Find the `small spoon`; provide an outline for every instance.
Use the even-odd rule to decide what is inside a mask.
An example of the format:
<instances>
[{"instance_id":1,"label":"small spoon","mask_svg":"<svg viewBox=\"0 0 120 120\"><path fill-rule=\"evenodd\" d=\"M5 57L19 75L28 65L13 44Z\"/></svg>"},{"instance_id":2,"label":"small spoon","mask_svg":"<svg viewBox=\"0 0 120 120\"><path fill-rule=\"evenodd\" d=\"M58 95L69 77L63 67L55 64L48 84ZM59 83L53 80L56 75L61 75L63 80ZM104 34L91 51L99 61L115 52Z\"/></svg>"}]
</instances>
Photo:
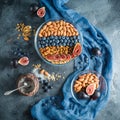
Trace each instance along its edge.
<instances>
[{"instance_id":1,"label":"small spoon","mask_svg":"<svg viewBox=\"0 0 120 120\"><path fill-rule=\"evenodd\" d=\"M24 82L23 86L17 88L9 91L7 91L3 94L5 95L9 95L14 92L22 88L29 86L28 83Z\"/></svg>"}]
</instances>

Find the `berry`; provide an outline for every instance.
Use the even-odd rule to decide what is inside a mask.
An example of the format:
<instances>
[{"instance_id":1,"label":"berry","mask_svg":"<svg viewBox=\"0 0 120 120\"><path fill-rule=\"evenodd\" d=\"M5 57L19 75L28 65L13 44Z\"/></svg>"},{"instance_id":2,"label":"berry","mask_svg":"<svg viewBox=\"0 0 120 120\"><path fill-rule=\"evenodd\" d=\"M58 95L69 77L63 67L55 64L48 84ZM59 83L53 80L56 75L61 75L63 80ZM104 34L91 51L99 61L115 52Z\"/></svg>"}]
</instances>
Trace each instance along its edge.
<instances>
[{"instance_id":1,"label":"berry","mask_svg":"<svg viewBox=\"0 0 120 120\"><path fill-rule=\"evenodd\" d=\"M65 42L63 41L65 40L61 39L61 43Z\"/></svg>"},{"instance_id":2,"label":"berry","mask_svg":"<svg viewBox=\"0 0 120 120\"><path fill-rule=\"evenodd\" d=\"M57 46L57 43L55 43L55 46Z\"/></svg>"},{"instance_id":3,"label":"berry","mask_svg":"<svg viewBox=\"0 0 120 120\"><path fill-rule=\"evenodd\" d=\"M44 92L48 92L48 89L44 89Z\"/></svg>"},{"instance_id":4,"label":"berry","mask_svg":"<svg viewBox=\"0 0 120 120\"><path fill-rule=\"evenodd\" d=\"M54 37L55 36L50 36L50 39L53 39Z\"/></svg>"},{"instance_id":5,"label":"berry","mask_svg":"<svg viewBox=\"0 0 120 120\"><path fill-rule=\"evenodd\" d=\"M69 37L66 37L67 40L69 40Z\"/></svg>"},{"instance_id":6,"label":"berry","mask_svg":"<svg viewBox=\"0 0 120 120\"><path fill-rule=\"evenodd\" d=\"M45 44L45 41L42 41L42 44Z\"/></svg>"},{"instance_id":7,"label":"berry","mask_svg":"<svg viewBox=\"0 0 120 120\"><path fill-rule=\"evenodd\" d=\"M46 37L43 37L42 40L46 40Z\"/></svg>"},{"instance_id":8,"label":"berry","mask_svg":"<svg viewBox=\"0 0 120 120\"><path fill-rule=\"evenodd\" d=\"M48 88L45 84L44 86L43 84L42 89L47 89Z\"/></svg>"},{"instance_id":9,"label":"berry","mask_svg":"<svg viewBox=\"0 0 120 120\"><path fill-rule=\"evenodd\" d=\"M46 43L48 43L48 39L46 39Z\"/></svg>"},{"instance_id":10,"label":"berry","mask_svg":"<svg viewBox=\"0 0 120 120\"><path fill-rule=\"evenodd\" d=\"M54 41L50 40L49 42L52 43Z\"/></svg>"},{"instance_id":11,"label":"berry","mask_svg":"<svg viewBox=\"0 0 120 120\"><path fill-rule=\"evenodd\" d=\"M70 40L74 40L74 36L72 36L71 35Z\"/></svg>"},{"instance_id":12,"label":"berry","mask_svg":"<svg viewBox=\"0 0 120 120\"><path fill-rule=\"evenodd\" d=\"M71 41L72 40L68 39L67 42L70 43Z\"/></svg>"},{"instance_id":13,"label":"berry","mask_svg":"<svg viewBox=\"0 0 120 120\"><path fill-rule=\"evenodd\" d=\"M48 81L47 80L43 80L43 85L48 85Z\"/></svg>"},{"instance_id":14,"label":"berry","mask_svg":"<svg viewBox=\"0 0 120 120\"><path fill-rule=\"evenodd\" d=\"M12 53L15 55L17 55L17 52L15 51Z\"/></svg>"},{"instance_id":15,"label":"berry","mask_svg":"<svg viewBox=\"0 0 120 120\"><path fill-rule=\"evenodd\" d=\"M79 99L89 99L89 96L84 92L82 91L77 94Z\"/></svg>"},{"instance_id":16,"label":"berry","mask_svg":"<svg viewBox=\"0 0 120 120\"><path fill-rule=\"evenodd\" d=\"M66 43L63 43L63 46L66 46Z\"/></svg>"},{"instance_id":17,"label":"berry","mask_svg":"<svg viewBox=\"0 0 120 120\"><path fill-rule=\"evenodd\" d=\"M30 5L30 11L32 14L36 13L39 8L38 4L34 3Z\"/></svg>"},{"instance_id":18,"label":"berry","mask_svg":"<svg viewBox=\"0 0 120 120\"><path fill-rule=\"evenodd\" d=\"M55 46L55 43L53 41L52 45Z\"/></svg>"},{"instance_id":19,"label":"berry","mask_svg":"<svg viewBox=\"0 0 120 120\"><path fill-rule=\"evenodd\" d=\"M12 59L10 63L10 65L14 67L15 68L19 67L18 66L18 60L16 59Z\"/></svg>"},{"instance_id":20,"label":"berry","mask_svg":"<svg viewBox=\"0 0 120 120\"><path fill-rule=\"evenodd\" d=\"M44 45L41 45L42 48L44 48Z\"/></svg>"},{"instance_id":21,"label":"berry","mask_svg":"<svg viewBox=\"0 0 120 120\"><path fill-rule=\"evenodd\" d=\"M65 38L65 36L62 36L63 41Z\"/></svg>"},{"instance_id":22,"label":"berry","mask_svg":"<svg viewBox=\"0 0 120 120\"><path fill-rule=\"evenodd\" d=\"M58 39L58 36L54 36L54 39Z\"/></svg>"},{"instance_id":23,"label":"berry","mask_svg":"<svg viewBox=\"0 0 120 120\"><path fill-rule=\"evenodd\" d=\"M67 43L67 39L65 39L64 42Z\"/></svg>"},{"instance_id":24,"label":"berry","mask_svg":"<svg viewBox=\"0 0 120 120\"><path fill-rule=\"evenodd\" d=\"M58 38L56 41L56 43L59 43L60 42Z\"/></svg>"},{"instance_id":25,"label":"berry","mask_svg":"<svg viewBox=\"0 0 120 120\"><path fill-rule=\"evenodd\" d=\"M101 94L100 91L96 90L92 96L92 99L95 100L99 98Z\"/></svg>"},{"instance_id":26,"label":"berry","mask_svg":"<svg viewBox=\"0 0 120 120\"><path fill-rule=\"evenodd\" d=\"M102 54L99 48L95 47L97 48L93 48L92 50L92 54L96 56L100 56Z\"/></svg>"},{"instance_id":27,"label":"berry","mask_svg":"<svg viewBox=\"0 0 120 120\"><path fill-rule=\"evenodd\" d=\"M69 42L68 41L66 45L69 46Z\"/></svg>"},{"instance_id":28,"label":"berry","mask_svg":"<svg viewBox=\"0 0 120 120\"><path fill-rule=\"evenodd\" d=\"M71 48L73 45L73 43L68 44L70 45Z\"/></svg>"},{"instance_id":29,"label":"berry","mask_svg":"<svg viewBox=\"0 0 120 120\"><path fill-rule=\"evenodd\" d=\"M61 39L63 37L59 36L58 35L58 39Z\"/></svg>"},{"instance_id":30,"label":"berry","mask_svg":"<svg viewBox=\"0 0 120 120\"><path fill-rule=\"evenodd\" d=\"M55 40L57 39L52 39L53 42L57 41Z\"/></svg>"},{"instance_id":31,"label":"berry","mask_svg":"<svg viewBox=\"0 0 120 120\"><path fill-rule=\"evenodd\" d=\"M46 47L49 45L46 43L45 46Z\"/></svg>"},{"instance_id":32,"label":"berry","mask_svg":"<svg viewBox=\"0 0 120 120\"><path fill-rule=\"evenodd\" d=\"M77 43L78 41L78 39L75 39L74 42Z\"/></svg>"},{"instance_id":33,"label":"berry","mask_svg":"<svg viewBox=\"0 0 120 120\"><path fill-rule=\"evenodd\" d=\"M73 39L76 39L77 37L78 36L73 36Z\"/></svg>"},{"instance_id":34,"label":"berry","mask_svg":"<svg viewBox=\"0 0 120 120\"><path fill-rule=\"evenodd\" d=\"M23 50L20 48L15 49L19 52L21 52Z\"/></svg>"},{"instance_id":35,"label":"berry","mask_svg":"<svg viewBox=\"0 0 120 120\"><path fill-rule=\"evenodd\" d=\"M43 85L42 88L44 91L45 92L49 91L48 90L48 86L47 85Z\"/></svg>"},{"instance_id":36,"label":"berry","mask_svg":"<svg viewBox=\"0 0 120 120\"><path fill-rule=\"evenodd\" d=\"M50 37L47 37L46 40L50 40Z\"/></svg>"},{"instance_id":37,"label":"berry","mask_svg":"<svg viewBox=\"0 0 120 120\"><path fill-rule=\"evenodd\" d=\"M53 88L50 84L48 87L48 89L52 89Z\"/></svg>"},{"instance_id":38,"label":"berry","mask_svg":"<svg viewBox=\"0 0 120 120\"><path fill-rule=\"evenodd\" d=\"M62 43L59 43L59 46L62 46Z\"/></svg>"},{"instance_id":39,"label":"berry","mask_svg":"<svg viewBox=\"0 0 120 120\"><path fill-rule=\"evenodd\" d=\"M18 52L17 56L20 57L22 56L21 52Z\"/></svg>"},{"instance_id":40,"label":"berry","mask_svg":"<svg viewBox=\"0 0 120 120\"><path fill-rule=\"evenodd\" d=\"M75 41L73 40L70 42L75 43Z\"/></svg>"},{"instance_id":41,"label":"berry","mask_svg":"<svg viewBox=\"0 0 120 120\"><path fill-rule=\"evenodd\" d=\"M40 45L39 43L38 48L41 48L41 44Z\"/></svg>"}]
</instances>

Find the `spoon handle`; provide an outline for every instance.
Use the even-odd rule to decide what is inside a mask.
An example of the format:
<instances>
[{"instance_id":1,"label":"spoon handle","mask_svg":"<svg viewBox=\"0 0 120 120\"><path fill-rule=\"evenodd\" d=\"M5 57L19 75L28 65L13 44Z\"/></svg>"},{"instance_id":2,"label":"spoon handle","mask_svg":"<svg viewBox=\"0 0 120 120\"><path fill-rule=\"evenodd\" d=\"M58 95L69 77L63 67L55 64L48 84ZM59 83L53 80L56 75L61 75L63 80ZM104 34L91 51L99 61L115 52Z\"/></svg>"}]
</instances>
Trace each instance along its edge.
<instances>
[{"instance_id":1,"label":"spoon handle","mask_svg":"<svg viewBox=\"0 0 120 120\"><path fill-rule=\"evenodd\" d=\"M5 95L9 95L15 91L16 91L22 88L26 87L26 85L22 86L13 90L7 91L3 94Z\"/></svg>"}]
</instances>

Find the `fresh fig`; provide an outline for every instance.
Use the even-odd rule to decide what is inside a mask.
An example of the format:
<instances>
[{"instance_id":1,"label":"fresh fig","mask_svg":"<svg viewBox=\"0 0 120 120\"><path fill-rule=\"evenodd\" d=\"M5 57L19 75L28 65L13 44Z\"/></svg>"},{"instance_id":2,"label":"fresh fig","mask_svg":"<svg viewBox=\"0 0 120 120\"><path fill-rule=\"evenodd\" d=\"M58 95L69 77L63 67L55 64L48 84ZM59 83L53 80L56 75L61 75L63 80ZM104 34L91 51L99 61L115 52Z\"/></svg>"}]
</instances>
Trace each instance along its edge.
<instances>
[{"instance_id":1,"label":"fresh fig","mask_svg":"<svg viewBox=\"0 0 120 120\"><path fill-rule=\"evenodd\" d=\"M74 47L73 51L73 55L76 56L80 55L82 50L82 48L80 44L81 43L77 43Z\"/></svg>"},{"instance_id":2,"label":"fresh fig","mask_svg":"<svg viewBox=\"0 0 120 120\"><path fill-rule=\"evenodd\" d=\"M61 60L64 61L66 60L66 55L64 54L59 55L61 56Z\"/></svg>"},{"instance_id":3,"label":"fresh fig","mask_svg":"<svg viewBox=\"0 0 120 120\"><path fill-rule=\"evenodd\" d=\"M90 96L94 94L96 87L94 86L97 86L93 83L89 85L88 85L86 89L86 93Z\"/></svg>"},{"instance_id":4,"label":"fresh fig","mask_svg":"<svg viewBox=\"0 0 120 120\"><path fill-rule=\"evenodd\" d=\"M60 54L56 54L55 57L55 59L53 60L58 61L62 59L62 58Z\"/></svg>"},{"instance_id":5,"label":"fresh fig","mask_svg":"<svg viewBox=\"0 0 120 120\"><path fill-rule=\"evenodd\" d=\"M23 57L19 59L18 62L20 65L25 66L29 64L29 58L27 57Z\"/></svg>"},{"instance_id":6,"label":"fresh fig","mask_svg":"<svg viewBox=\"0 0 120 120\"><path fill-rule=\"evenodd\" d=\"M86 92L80 91L78 94L78 98L81 99L89 99L90 96L85 93Z\"/></svg>"},{"instance_id":7,"label":"fresh fig","mask_svg":"<svg viewBox=\"0 0 120 120\"><path fill-rule=\"evenodd\" d=\"M41 18L45 16L46 12L45 7L42 7L37 10L37 15Z\"/></svg>"},{"instance_id":8,"label":"fresh fig","mask_svg":"<svg viewBox=\"0 0 120 120\"><path fill-rule=\"evenodd\" d=\"M66 61L70 61L71 60L71 56L72 55L68 54L66 56Z\"/></svg>"},{"instance_id":9,"label":"fresh fig","mask_svg":"<svg viewBox=\"0 0 120 120\"><path fill-rule=\"evenodd\" d=\"M48 54L46 57L47 60L50 61L54 61L55 57L52 55Z\"/></svg>"},{"instance_id":10,"label":"fresh fig","mask_svg":"<svg viewBox=\"0 0 120 120\"><path fill-rule=\"evenodd\" d=\"M96 90L95 91L93 95L92 94L92 99L95 100L99 98L101 94L100 91Z\"/></svg>"},{"instance_id":11,"label":"fresh fig","mask_svg":"<svg viewBox=\"0 0 120 120\"><path fill-rule=\"evenodd\" d=\"M76 57L75 56L74 54L71 54L71 57L72 59Z\"/></svg>"}]
</instances>

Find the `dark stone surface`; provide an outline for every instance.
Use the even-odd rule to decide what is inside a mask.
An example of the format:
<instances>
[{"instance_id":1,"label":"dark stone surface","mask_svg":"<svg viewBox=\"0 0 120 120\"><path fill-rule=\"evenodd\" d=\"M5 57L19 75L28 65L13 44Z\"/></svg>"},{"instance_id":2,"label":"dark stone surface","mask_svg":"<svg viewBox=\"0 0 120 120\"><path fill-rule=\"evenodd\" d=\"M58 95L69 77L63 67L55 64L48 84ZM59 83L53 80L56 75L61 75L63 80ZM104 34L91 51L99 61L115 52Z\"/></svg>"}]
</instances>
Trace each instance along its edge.
<instances>
[{"instance_id":1,"label":"dark stone surface","mask_svg":"<svg viewBox=\"0 0 120 120\"><path fill-rule=\"evenodd\" d=\"M26 43L23 39L17 40L17 37L18 33L15 28L16 28L16 24L19 23L23 22L26 24L36 28L43 22L43 20L31 15L29 11L29 7L31 3L37 3L37 0L36 1L30 0L0 0L0 120L32 120L32 119L29 114L29 110L30 106L34 104L41 99L47 96L57 95L56 94L61 88L65 80L60 80L53 83L54 88L50 91L47 93L43 93L42 89L40 89L38 93L34 96L32 97L28 97L20 95L18 92L14 92L13 94L9 96L5 96L3 95L5 91L16 88L16 80L18 76L18 75L31 72L32 68L32 64L41 63L43 68L44 68L51 72L55 71L62 72L60 71L65 72L65 79L72 71L73 65L70 63L64 66L60 67L54 67L50 65L45 64L39 57L35 51L33 41L34 43L34 38L32 37L30 41ZM119 69L120 65L119 64L120 58L119 54L119 50L120 40L119 42L120 34L120 1L118 0L100 0L102 1L94 0L83 0L73 0L75 1L70 0L68 4L68 6L77 11L90 20L90 22L100 28L106 35L109 39L111 44L112 44L114 57L114 71L113 80L111 86L111 94L109 102L105 109L97 116L96 120L120 120L120 114L119 116L120 106L120 97L119 93L120 89L119 85L120 83L119 78L120 80ZM11 68L9 64L13 56L8 53L14 48L12 47L28 48L26 49L28 52L32 51L33 53L30 57L30 63L27 67L23 67L21 66L15 69ZM17 45L14 43L17 41Z\"/></svg>"}]
</instances>

